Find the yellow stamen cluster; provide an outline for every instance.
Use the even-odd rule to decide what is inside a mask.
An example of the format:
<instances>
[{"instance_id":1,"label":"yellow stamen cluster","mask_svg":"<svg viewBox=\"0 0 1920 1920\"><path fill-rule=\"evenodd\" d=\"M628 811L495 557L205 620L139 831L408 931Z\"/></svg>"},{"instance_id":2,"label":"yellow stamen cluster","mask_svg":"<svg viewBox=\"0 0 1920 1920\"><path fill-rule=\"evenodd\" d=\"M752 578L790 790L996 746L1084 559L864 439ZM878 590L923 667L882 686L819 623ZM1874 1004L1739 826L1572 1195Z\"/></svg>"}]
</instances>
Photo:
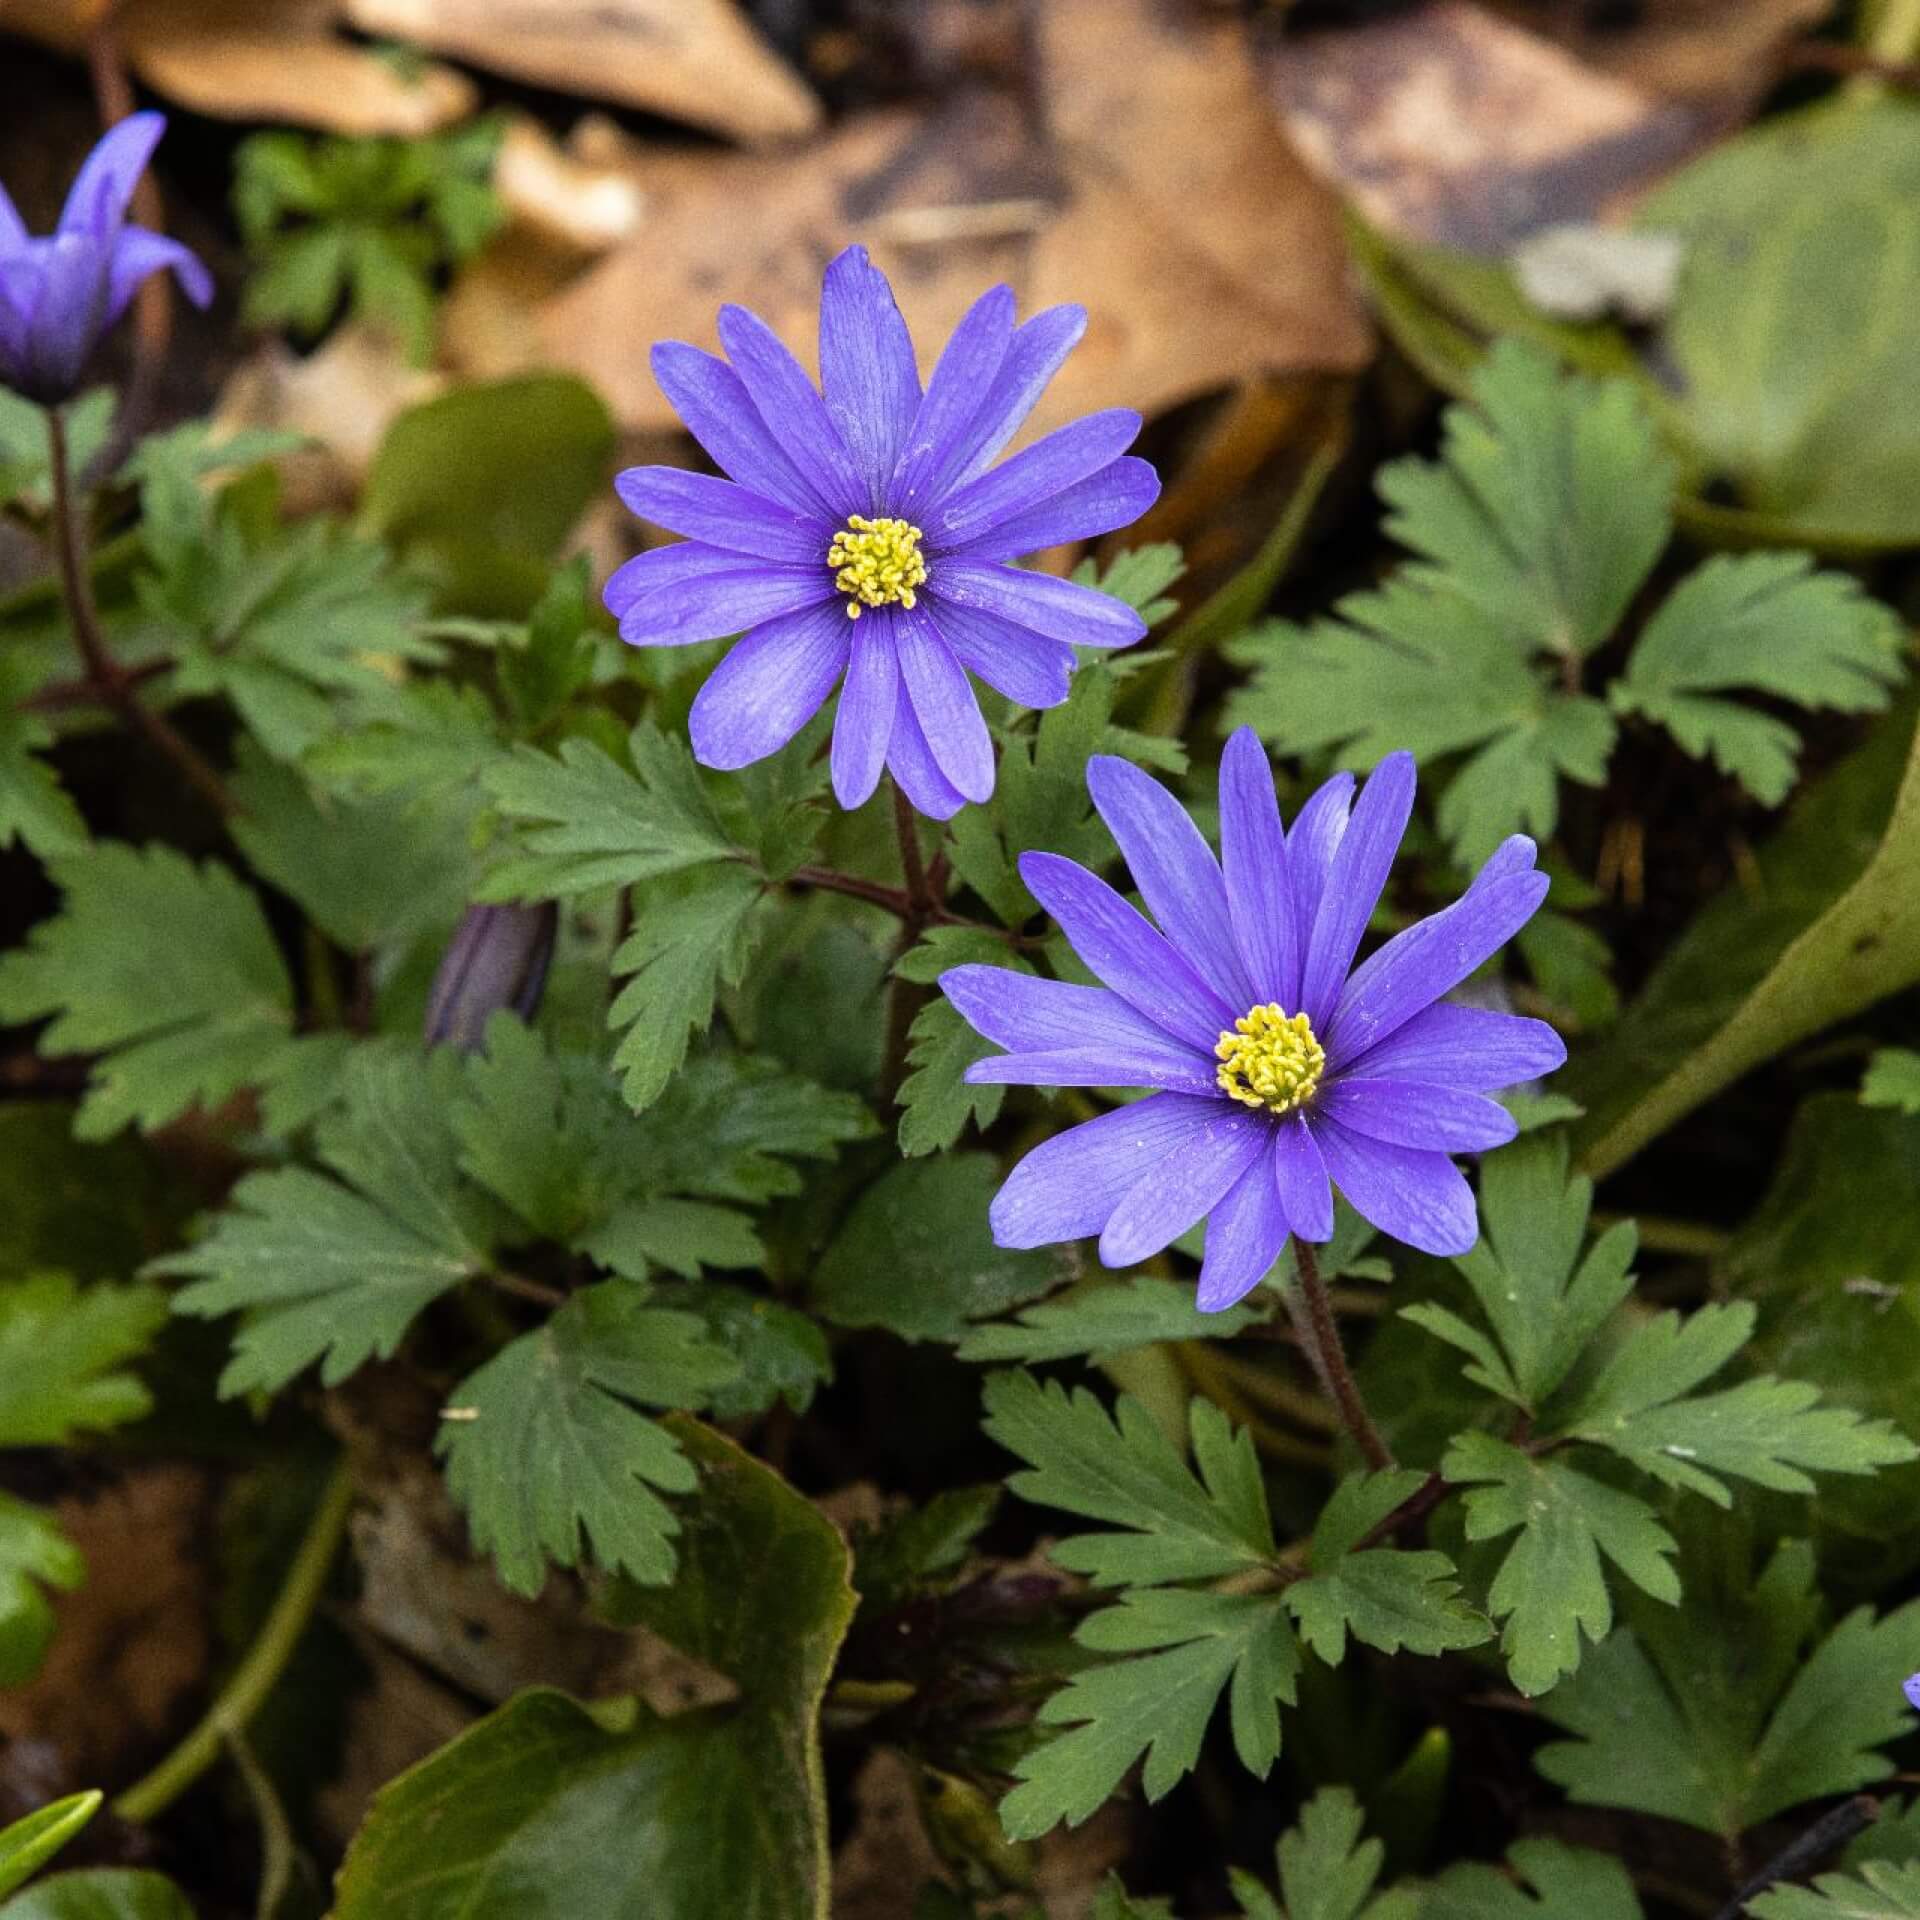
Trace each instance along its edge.
<instances>
[{"instance_id":1,"label":"yellow stamen cluster","mask_svg":"<svg viewBox=\"0 0 1920 1920\"><path fill-rule=\"evenodd\" d=\"M850 619L857 619L864 606L875 607L896 603L911 609L916 603L916 590L926 582L929 573L919 550L923 530L901 519L888 517L874 519L855 513L835 537L827 556L827 566L836 569L835 586L848 597L846 611Z\"/></svg>"},{"instance_id":2,"label":"yellow stamen cluster","mask_svg":"<svg viewBox=\"0 0 1920 1920\"><path fill-rule=\"evenodd\" d=\"M1278 1004L1257 1005L1221 1033L1215 1051L1222 1064L1215 1074L1219 1085L1231 1098L1251 1107L1285 1113L1303 1104L1316 1090L1325 1064L1325 1054L1304 1011L1287 1017Z\"/></svg>"}]
</instances>

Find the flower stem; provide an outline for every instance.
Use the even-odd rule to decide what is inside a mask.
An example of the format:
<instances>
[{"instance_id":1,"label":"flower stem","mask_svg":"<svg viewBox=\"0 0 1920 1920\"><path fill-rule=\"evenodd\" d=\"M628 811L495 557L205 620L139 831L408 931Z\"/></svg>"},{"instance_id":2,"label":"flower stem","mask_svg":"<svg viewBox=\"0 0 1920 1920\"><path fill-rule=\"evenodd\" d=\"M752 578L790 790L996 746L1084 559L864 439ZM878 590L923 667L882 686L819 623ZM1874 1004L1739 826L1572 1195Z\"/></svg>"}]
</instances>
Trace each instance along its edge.
<instances>
[{"instance_id":1,"label":"flower stem","mask_svg":"<svg viewBox=\"0 0 1920 1920\"><path fill-rule=\"evenodd\" d=\"M259 1634L202 1720L158 1766L115 1799L111 1811L123 1820L142 1824L158 1817L218 1759L229 1739L243 1731L279 1680L314 1611L346 1529L354 1488L345 1459L331 1473L278 1595Z\"/></svg>"},{"instance_id":2,"label":"flower stem","mask_svg":"<svg viewBox=\"0 0 1920 1920\"><path fill-rule=\"evenodd\" d=\"M1298 1283L1285 1290L1284 1298L1298 1340L1320 1384L1369 1466L1376 1470L1395 1466L1394 1457L1368 1412L1347 1362L1331 1301L1311 1247L1296 1235L1292 1243Z\"/></svg>"},{"instance_id":3,"label":"flower stem","mask_svg":"<svg viewBox=\"0 0 1920 1920\"><path fill-rule=\"evenodd\" d=\"M64 600L75 640L92 692L173 764L222 817L231 817L238 809L220 776L164 717L139 699L136 679L113 658L106 645L86 557L83 528L76 502L64 419L60 409L52 406L47 412L57 557Z\"/></svg>"},{"instance_id":4,"label":"flower stem","mask_svg":"<svg viewBox=\"0 0 1920 1920\"><path fill-rule=\"evenodd\" d=\"M904 877L906 906L895 962L915 945L928 924L938 916L938 902L930 886L919 845L915 812L897 783L890 782L896 834ZM906 1071L912 1025L930 993L925 984L904 979L896 971L889 989L887 1030L880 1085L882 1106L895 1105Z\"/></svg>"}]
</instances>

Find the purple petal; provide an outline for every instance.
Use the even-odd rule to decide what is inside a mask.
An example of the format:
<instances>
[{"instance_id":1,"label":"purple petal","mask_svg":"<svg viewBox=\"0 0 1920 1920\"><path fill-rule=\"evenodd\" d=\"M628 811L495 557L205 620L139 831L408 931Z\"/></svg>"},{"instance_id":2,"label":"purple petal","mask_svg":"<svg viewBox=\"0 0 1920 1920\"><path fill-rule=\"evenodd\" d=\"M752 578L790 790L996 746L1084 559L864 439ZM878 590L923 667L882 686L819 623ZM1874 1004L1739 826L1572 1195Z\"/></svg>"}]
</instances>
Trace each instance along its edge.
<instances>
[{"instance_id":1,"label":"purple petal","mask_svg":"<svg viewBox=\"0 0 1920 1920\"><path fill-rule=\"evenodd\" d=\"M905 695L910 700L922 733L945 779L968 800L981 803L993 794L996 766L992 740L964 669L954 657L924 607L900 608L895 623L896 647Z\"/></svg>"},{"instance_id":2,"label":"purple petal","mask_svg":"<svg viewBox=\"0 0 1920 1920\"><path fill-rule=\"evenodd\" d=\"M893 511L923 525L952 485L960 442L1005 360L1012 335L1015 300L1011 289L1001 284L979 297L961 319L934 369L886 491Z\"/></svg>"},{"instance_id":3,"label":"purple petal","mask_svg":"<svg viewBox=\"0 0 1920 1920\"><path fill-rule=\"evenodd\" d=\"M1234 944L1227 890L1211 849L1180 803L1163 786L1128 761L1100 754L1088 761L1087 782L1095 804L1125 858L1135 884L1168 940L1194 962L1223 1002L1244 1012L1256 995Z\"/></svg>"},{"instance_id":4,"label":"purple petal","mask_svg":"<svg viewBox=\"0 0 1920 1920\"><path fill-rule=\"evenodd\" d=\"M735 556L735 567L726 571L692 573L678 581L649 588L642 596L632 600L620 618L620 638L633 645L681 645L738 634L778 616L828 604L839 607L830 576L821 568L799 568Z\"/></svg>"},{"instance_id":5,"label":"purple petal","mask_svg":"<svg viewBox=\"0 0 1920 1920\"><path fill-rule=\"evenodd\" d=\"M1352 1060L1345 1070L1357 1074L1457 1087L1470 1092L1494 1092L1543 1076L1564 1064L1567 1050L1559 1035L1546 1022L1441 1000L1415 1014L1389 1036Z\"/></svg>"},{"instance_id":6,"label":"purple petal","mask_svg":"<svg viewBox=\"0 0 1920 1920\"><path fill-rule=\"evenodd\" d=\"M1264 1155L1245 1171L1209 1216L1196 1304L1200 1312L1219 1312L1233 1305L1258 1285L1272 1268L1288 1238L1288 1220Z\"/></svg>"},{"instance_id":7,"label":"purple petal","mask_svg":"<svg viewBox=\"0 0 1920 1920\"><path fill-rule=\"evenodd\" d=\"M814 564L830 575L825 559L832 535L815 515L798 513L734 483L674 467L648 466L626 469L615 478L616 492L630 511L660 527L719 548L792 564Z\"/></svg>"},{"instance_id":8,"label":"purple petal","mask_svg":"<svg viewBox=\"0 0 1920 1920\"><path fill-rule=\"evenodd\" d=\"M1324 1034L1369 919L1383 889L1410 815L1415 785L1415 767L1411 754L1399 752L1387 756L1367 781L1332 860L1305 952L1300 1002L1317 1032Z\"/></svg>"},{"instance_id":9,"label":"purple petal","mask_svg":"<svg viewBox=\"0 0 1920 1920\"><path fill-rule=\"evenodd\" d=\"M29 237L26 226L4 185L0 183L0 251L7 251L24 244Z\"/></svg>"},{"instance_id":10,"label":"purple petal","mask_svg":"<svg viewBox=\"0 0 1920 1920\"><path fill-rule=\"evenodd\" d=\"M1130 1265L1159 1253L1218 1204L1248 1168L1264 1162L1271 1133L1270 1119L1222 1099L1215 1102L1212 1122L1194 1130L1150 1166L1113 1211L1100 1235L1099 1251L1102 1264L1112 1267Z\"/></svg>"},{"instance_id":11,"label":"purple petal","mask_svg":"<svg viewBox=\"0 0 1920 1920\"><path fill-rule=\"evenodd\" d=\"M926 818L940 821L950 818L966 803L966 797L948 780L933 753L916 714L902 674L896 701L895 714L887 751L887 765L912 807Z\"/></svg>"},{"instance_id":12,"label":"purple petal","mask_svg":"<svg viewBox=\"0 0 1920 1920\"><path fill-rule=\"evenodd\" d=\"M1014 1168L989 1209L995 1244L1010 1248L1027 1248L1099 1234L1120 1201L1147 1171L1191 1136L1213 1125L1223 1105L1219 1100L1166 1092L1123 1106L1052 1137L1028 1153Z\"/></svg>"},{"instance_id":13,"label":"purple petal","mask_svg":"<svg viewBox=\"0 0 1920 1920\"><path fill-rule=\"evenodd\" d=\"M1322 894L1334 857L1348 823L1355 783L1352 773L1338 773L1326 782L1302 805L1287 836L1290 874L1296 907L1296 940L1302 966Z\"/></svg>"},{"instance_id":14,"label":"purple petal","mask_svg":"<svg viewBox=\"0 0 1920 1920\"><path fill-rule=\"evenodd\" d=\"M1276 1002L1286 1009L1298 1005L1299 954L1290 868L1271 769L1264 750L1251 727L1241 727L1229 738L1222 759L1219 785L1222 861L1232 933L1256 1002Z\"/></svg>"},{"instance_id":15,"label":"purple petal","mask_svg":"<svg viewBox=\"0 0 1920 1920\"><path fill-rule=\"evenodd\" d=\"M1018 431L1061 365L1086 332L1087 316L1083 307L1063 304L1043 311L1015 330L999 371L980 406L950 449L950 461L939 477L939 491L962 485L986 469Z\"/></svg>"},{"instance_id":16,"label":"purple petal","mask_svg":"<svg viewBox=\"0 0 1920 1920\"><path fill-rule=\"evenodd\" d=\"M698 542L678 542L639 553L616 569L602 589L603 604L618 618L645 596L664 588L741 570L741 555L716 549Z\"/></svg>"},{"instance_id":17,"label":"purple petal","mask_svg":"<svg viewBox=\"0 0 1920 1920\"><path fill-rule=\"evenodd\" d=\"M1319 1244L1332 1236L1334 1222L1333 1202L1325 1163L1311 1126L1299 1112L1283 1117L1276 1129L1272 1169L1278 1192L1293 1230L1301 1239Z\"/></svg>"},{"instance_id":18,"label":"purple petal","mask_svg":"<svg viewBox=\"0 0 1920 1920\"><path fill-rule=\"evenodd\" d=\"M1050 1051L994 1055L968 1065L963 1077L969 1084L1004 1084L1041 1086L1142 1087L1200 1095L1218 1095L1216 1076L1191 1053L1162 1034L1155 1044L1115 1047L1105 1045L1065 1047Z\"/></svg>"},{"instance_id":19,"label":"purple petal","mask_svg":"<svg viewBox=\"0 0 1920 1920\"><path fill-rule=\"evenodd\" d=\"M708 766L731 771L779 751L818 710L847 664L851 626L835 603L767 621L746 634L729 652L699 690L689 714L688 727L696 759Z\"/></svg>"},{"instance_id":20,"label":"purple petal","mask_svg":"<svg viewBox=\"0 0 1920 1920\"><path fill-rule=\"evenodd\" d=\"M1522 871L1472 888L1454 904L1395 935L1352 974L1340 996L1331 1024L1322 1030L1330 1064L1336 1069L1392 1034L1412 1016L1463 981L1513 936L1534 915L1549 890L1547 875Z\"/></svg>"},{"instance_id":21,"label":"purple petal","mask_svg":"<svg viewBox=\"0 0 1920 1920\"><path fill-rule=\"evenodd\" d=\"M141 227L126 227L119 233L112 250L105 324L112 325L124 312L140 284L156 271L171 270L186 297L198 308L206 308L214 293L212 278L201 261L179 242Z\"/></svg>"},{"instance_id":22,"label":"purple petal","mask_svg":"<svg viewBox=\"0 0 1920 1920\"><path fill-rule=\"evenodd\" d=\"M79 233L95 240L104 238L122 223L140 177L166 128L165 116L151 111L132 114L118 122L94 147L75 178L57 225L60 234Z\"/></svg>"},{"instance_id":23,"label":"purple petal","mask_svg":"<svg viewBox=\"0 0 1920 1920\"><path fill-rule=\"evenodd\" d=\"M1168 1035L1110 990L1042 978L1001 967L972 963L943 972L939 983L953 1006L984 1037L1015 1052L1044 1052L1075 1047L1168 1046ZM1208 1068L1212 1092L1213 1059L1182 1048L1179 1057Z\"/></svg>"},{"instance_id":24,"label":"purple petal","mask_svg":"<svg viewBox=\"0 0 1920 1920\"><path fill-rule=\"evenodd\" d=\"M24 265L30 275L37 269L37 283L24 309L28 317L20 339L25 381L33 396L48 404L67 399L104 327L109 288L109 258L102 244L76 231L34 243ZM9 282L17 288L18 280L9 273Z\"/></svg>"},{"instance_id":25,"label":"purple petal","mask_svg":"<svg viewBox=\"0 0 1920 1920\"><path fill-rule=\"evenodd\" d=\"M860 509L867 499L866 486L827 411L825 402L798 361L765 322L746 308L731 304L722 307L717 320L720 339L763 421L799 467L815 493L828 504L839 520Z\"/></svg>"},{"instance_id":26,"label":"purple petal","mask_svg":"<svg viewBox=\"0 0 1920 1920\"><path fill-rule=\"evenodd\" d=\"M1042 851L1022 854L1018 866L1025 885L1058 922L1077 953L1098 978L1166 1032L1207 1056L1236 1016L1188 961L1115 891L1074 861Z\"/></svg>"},{"instance_id":27,"label":"purple petal","mask_svg":"<svg viewBox=\"0 0 1920 1920\"><path fill-rule=\"evenodd\" d=\"M1142 416L1129 409L1113 409L1091 414L1053 432L949 496L928 516L925 525L930 544L939 551L968 547L1016 515L1023 514L1111 465L1138 436Z\"/></svg>"},{"instance_id":28,"label":"purple petal","mask_svg":"<svg viewBox=\"0 0 1920 1920\"><path fill-rule=\"evenodd\" d=\"M1446 1154L1412 1149L1365 1138L1330 1119L1315 1119L1314 1130L1331 1177L1352 1206L1376 1228L1416 1249L1440 1256L1455 1256L1470 1250L1479 1236L1472 1189Z\"/></svg>"},{"instance_id":29,"label":"purple petal","mask_svg":"<svg viewBox=\"0 0 1920 1920\"><path fill-rule=\"evenodd\" d=\"M1080 646L1120 648L1145 636L1146 624L1130 606L1098 590L1044 574L958 558L943 558L934 566L932 584L942 599L998 616L1046 636Z\"/></svg>"},{"instance_id":30,"label":"purple petal","mask_svg":"<svg viewBox=\"0 0 1920 1920\"><path fill-rule=\"evenodd\" d=\"M1146 461L1128 456L1113 461L1099 471L1041 503L1007 518L985 535L967 542L960 552L975 561L1011 560L1061 544L1093 537L1131 524L1153 504L1160 492L1159 476Z\"/></svg>"},{"instance_id":31,"label":"purple petal","mask_svg":"<svg viewBox=\"0 0 1920 1920\"><path fill-rule=\"evenodd\" d=\"M1027 708L1047 708L1065 701L1077 659L1071 646L994 616L941 600L937 593L926 596L931 613L944 639L961 664L1008 698Z\"/></svg>"},{"instance_id":32,"label":"purple petal","mask_svg":"<svg viewBox=\"0 0 1920 1920\"><path fill-rule=\"evenodd\" d=\"M724 361L684 342L660 342L652 348L651 364L657 383L697 441L722 470L735 481L800 513L817 514L839 526L838 509L806 479L761 417L738 373Z\"/></svg>"},{"instance_id":33,"label":"purple petal","mask_svg":"<svg viewBox=\"0 0 1920 1920\"><path fill-rule=\"evenodd\" d=\"M820 311L820 363L827 412L866 483L868 511L882 512L886 488L922 399L912 340L885 275L872 265L863 246L846 248L828 267L823 283Z\"/></svg>"},{"instance_id":34,"label":"purple petal","mask_svg":"<svg viewBox=\"0 0 1920 1920\"><path fill-rule=\"evenodd\" d=\"M1519 1130L1511 1113L1486 1096L1429 1083L1368 1076L1342 1076L1322 1089L1315 1105L1316 1116L1324 1115L1369 1138L1411 1148L1449 1153L1486 1151L1509 1142Z\"/></svg>"},{"instance_id":35,"label":"purple petal","mask_svg":"<svg viewBox=\"0 0 1920 1920\"><path fill-rule=\"evenodd\" d=\"M851 630L851 653L847 676L840 697L831 747L831 774L835 795L842 807L851 810L863 805L876 789L885 764L898 701L899 674L889 608L846 622Z\"/></svg>"}]
</instances>

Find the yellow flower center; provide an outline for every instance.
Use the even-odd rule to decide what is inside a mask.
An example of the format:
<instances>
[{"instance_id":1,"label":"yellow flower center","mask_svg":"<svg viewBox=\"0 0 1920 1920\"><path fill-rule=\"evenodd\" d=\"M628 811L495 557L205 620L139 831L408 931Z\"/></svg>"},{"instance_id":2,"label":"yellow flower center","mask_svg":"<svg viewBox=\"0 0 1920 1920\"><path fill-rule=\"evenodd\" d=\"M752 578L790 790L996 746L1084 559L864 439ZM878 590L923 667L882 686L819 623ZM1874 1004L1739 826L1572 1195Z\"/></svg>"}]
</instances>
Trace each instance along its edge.
<instances>
[{"instance_id":1,"label":"yellow flower center","mask_svg":"<svg viewBox=\"0 0 1920 1920\"><path fill-rule=\"evenodd\" d=\"M1215 1051L1221 1063L1216 1075L1219 1087L1232 1098L1248 1106L1284 1113L1303 1104L1316 1090L1325 1064L1325 1054L1304 1011L1286 1016L1278 1004L1256 1005L1220 1035Z\"/></svg>"},{"instance_id":2,"label":"yellow flower center","mask_svg":"<svg viewBox=\"0 0 1920 1920\"><path fill-rule=\"evenodd\" d=\"M916 590L926 582L929 573L920 551L922 530L901 519L885 517L874 519L855 513L835 537L827 556L827 565L835 570L835 586L847 596L847 617L857 620L864 606L877 607L897 603L911 609L916 603Z\"/></svg>"}]
</instances>

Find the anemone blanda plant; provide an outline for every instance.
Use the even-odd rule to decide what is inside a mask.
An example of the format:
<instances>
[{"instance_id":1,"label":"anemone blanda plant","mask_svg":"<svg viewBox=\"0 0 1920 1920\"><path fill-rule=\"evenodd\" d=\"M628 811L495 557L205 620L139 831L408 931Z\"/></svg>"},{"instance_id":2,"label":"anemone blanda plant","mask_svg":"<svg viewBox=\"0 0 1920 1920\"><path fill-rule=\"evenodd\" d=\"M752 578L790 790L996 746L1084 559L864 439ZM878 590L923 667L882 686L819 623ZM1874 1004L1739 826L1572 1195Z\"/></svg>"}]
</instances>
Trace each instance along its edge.
<instances>
[{"instance_id":1,"label":"anemone blanda plant","mask_svg":"<svg viewBox=\"0 0 1920 1920\"><path fill-rule=\"evenodd\" d=\"M1146 631L1135 611L1099 591L1009 565L1019 556L1128 525L1158 496L1151 466L1126 454L1141 417L1123 408L1091 414L994 465L1086 327L1081 307L1055 306L1016 326L1014 295L1003 285L984 294L961 320L923 391L908 330L884 275L854 246L828 266L820 308L821 391L761 319L731 304L718 317L724 360L677 341L655 345L651 362L660 385L726 480L666 467L636 467L618 477L620 496L636 514L687 538L628 561L604 589L623 638L636 645L678 645L743 634L699 692L688 722L696 757L713 768L738 768L778 750L810 719L845 676L830 749L833 789L843 807L864 803L887 768L919 812L940 820L992 794L996 759L968 674L1028 708L1064 700L1077 646L1122 647Z\"/></svg>"},{"instance_id":2,"label":"anemone blanda plant","mask_svg":"<svg viewBox=\"0 0 1920 1920\"><path fill-rule=\"evenodd\" d=\"M1548 892L1529 838L1508 838L1454 904L1395 935L1356 968L1354 960L1410 815L1416 772L1409 754L1388 755L1355 800L1353 776L1341 773L1315 792L1284 831L1267 757L1250 728L1229 739L1220 774L1221 859L1168 791L1128 762L1101 755L1088 764L1089 789L1159 927L1075 861L1040 851L1021 856L1020 874L1103 986L1085 987L978 964L951 969L940 980L949 1000L981 1035L1009 1050L967 1070L973 1083L1149 1087L1155 1092L1048 1139L1016 1165L991 1207L996 1241L1022 1248L1098 1234L1102 1262L1121 1267L1159 1252L1204 1217L1208 1220L1198 1302L1203 1311L1228 1307L1263 1279L1290 1235L1321 1242L1333 1232L1333 1187L1379 1230L1432 1254L1463 1254L1479 1234L1473 1194L1451 1155L1494 1148L1514 1136L1515 1120L1489 1095L1560 1066L1566 1049L1546 1023L1443 999L1526 923Z\"/></svg>"},{"instance_id":3,"label":"anemone blanda plant","mask_svg":"<svg viewBox=\"0 0 1920 1920\"><path fill-rule=\"evenodd\" d=\"M126 215L137 183L165 129L164 115L143 111L120 121L97 143L76 176L53 234L32 236L4 188L0 186L0 382L41 405L56 406L70 398L99 339L121 317L139 284L156 271L171 270L189 299L204 307L213 288L205 267L179 242L127 222Z\"/></svg>"}]
</instances>

